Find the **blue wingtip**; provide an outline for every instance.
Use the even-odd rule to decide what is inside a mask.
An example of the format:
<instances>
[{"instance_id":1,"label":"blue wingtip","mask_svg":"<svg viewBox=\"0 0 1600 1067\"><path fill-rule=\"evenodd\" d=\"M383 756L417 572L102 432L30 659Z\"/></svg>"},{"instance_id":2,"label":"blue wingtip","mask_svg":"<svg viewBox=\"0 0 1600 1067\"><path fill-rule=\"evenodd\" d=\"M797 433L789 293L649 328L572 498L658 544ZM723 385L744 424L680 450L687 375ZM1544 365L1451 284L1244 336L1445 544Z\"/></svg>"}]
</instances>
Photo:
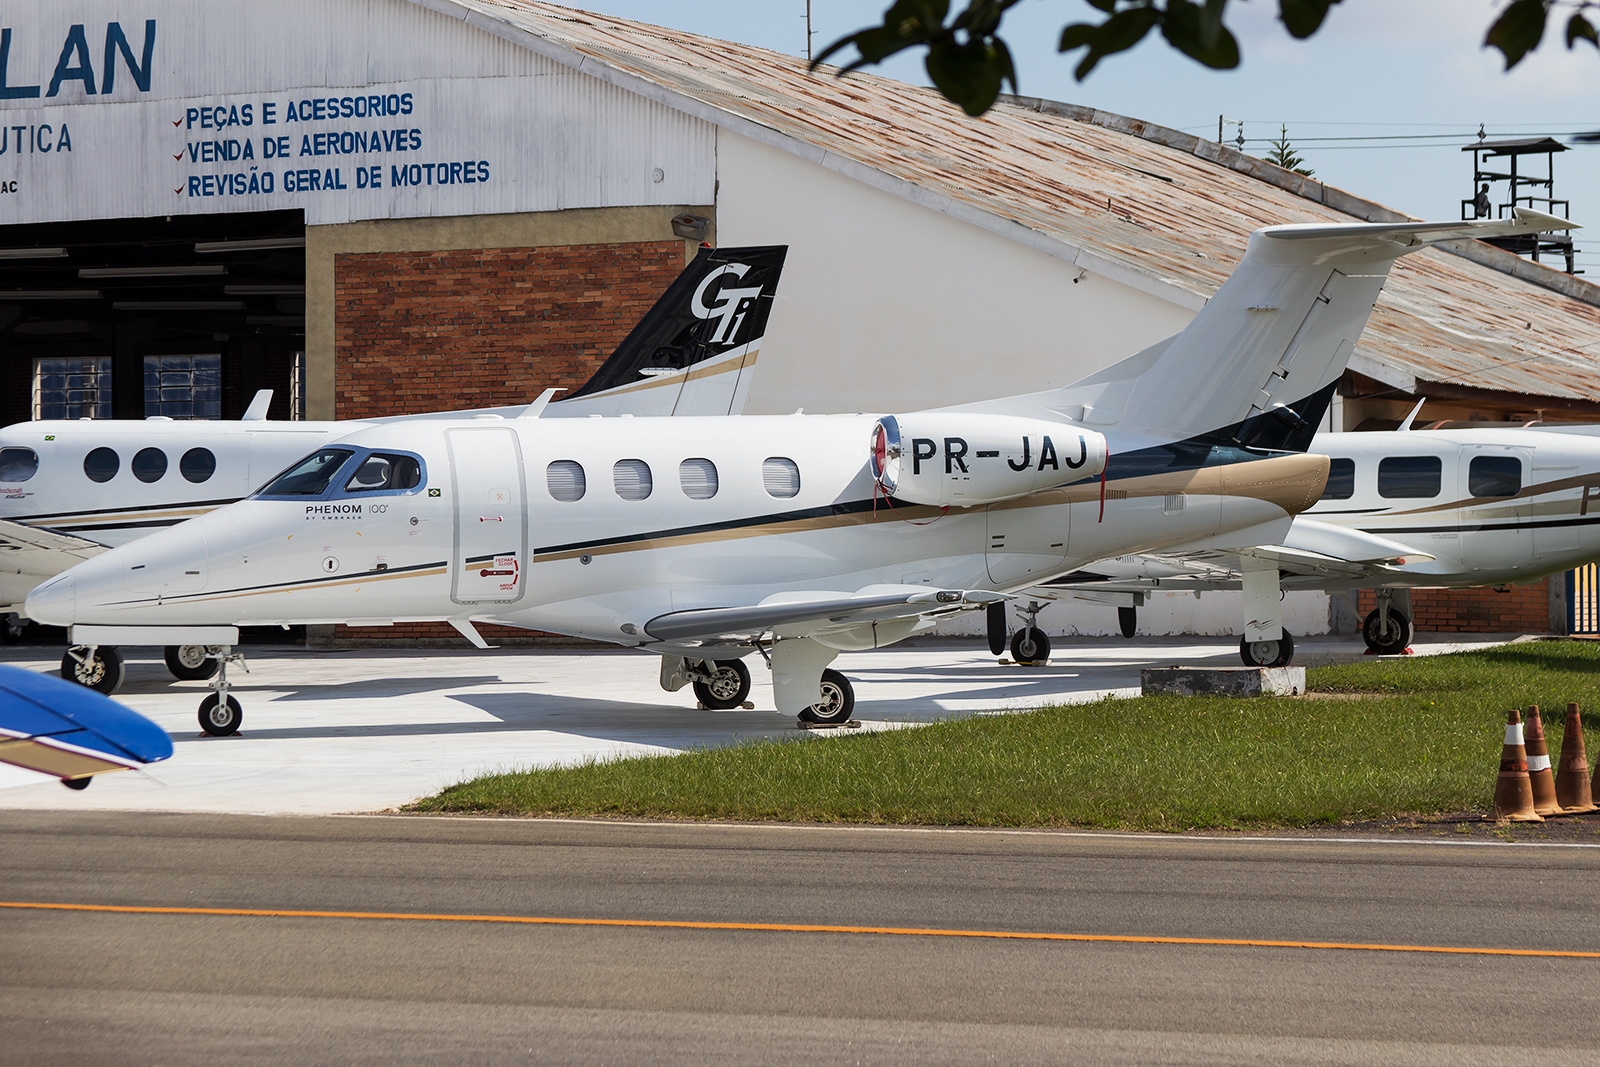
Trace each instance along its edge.
<instances>
[{"instance_id":1,"label":"blue wingtip","mask_svg":"<svg viewBox=\"0 0 1600 1067\"><path fill-rule=\"evenodd\" d=\"M153 721L93 690L54 677L0 664L0 729L13 736L63 735L69 731L79 731L69 738L73 744L150 764L172 756L174 747L168 734Z\"/></svg>"}]
</instances>

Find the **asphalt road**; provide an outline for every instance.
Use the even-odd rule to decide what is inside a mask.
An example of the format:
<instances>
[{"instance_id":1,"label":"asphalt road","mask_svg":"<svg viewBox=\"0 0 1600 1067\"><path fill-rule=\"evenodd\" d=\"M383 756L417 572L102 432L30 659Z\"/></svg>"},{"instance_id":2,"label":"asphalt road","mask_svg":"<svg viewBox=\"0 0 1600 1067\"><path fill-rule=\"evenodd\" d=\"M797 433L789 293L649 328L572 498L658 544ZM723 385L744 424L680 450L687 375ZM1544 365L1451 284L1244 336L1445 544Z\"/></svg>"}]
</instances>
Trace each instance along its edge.
<instances>
[{"instance_id":1,"label":"asphalt road","mask_svg":"<svg viewBox=\"0 0 1600 1067\"><path fill-rule=\"evenodd\" d=\"M1600 959L1165 943L1098 943L885 934L0 909L0 1063L164 1063L639 1063L1554 1064L1595 1062L1600 1021ZM1289 841L396 818L313 818L11 811L0 828L0 901L106 905L864 926L1600 952L1600 848L1309 840Z\"/></svg>"}]
</instances>

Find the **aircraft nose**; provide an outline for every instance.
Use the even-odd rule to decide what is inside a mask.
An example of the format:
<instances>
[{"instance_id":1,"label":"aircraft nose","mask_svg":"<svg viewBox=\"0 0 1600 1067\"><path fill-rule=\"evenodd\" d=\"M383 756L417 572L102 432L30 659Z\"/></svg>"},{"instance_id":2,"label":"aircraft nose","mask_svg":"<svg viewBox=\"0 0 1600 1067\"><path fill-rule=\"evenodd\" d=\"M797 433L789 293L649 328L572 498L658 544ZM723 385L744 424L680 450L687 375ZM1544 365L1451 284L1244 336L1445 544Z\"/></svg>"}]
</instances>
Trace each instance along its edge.
<instances>
[{"instance_id":1,"label":"aircraft nose","mask_svg":"<svg viewBox=\"0 0 1600 1067\"><path fill-rule=\"evenodd\" d=\"M35 588L27 596L24 609L29 618L43 624L57 626L70 626L75 622L76 600L75 578L70 574L63 574Z\"/></svg>"}]
</instances>

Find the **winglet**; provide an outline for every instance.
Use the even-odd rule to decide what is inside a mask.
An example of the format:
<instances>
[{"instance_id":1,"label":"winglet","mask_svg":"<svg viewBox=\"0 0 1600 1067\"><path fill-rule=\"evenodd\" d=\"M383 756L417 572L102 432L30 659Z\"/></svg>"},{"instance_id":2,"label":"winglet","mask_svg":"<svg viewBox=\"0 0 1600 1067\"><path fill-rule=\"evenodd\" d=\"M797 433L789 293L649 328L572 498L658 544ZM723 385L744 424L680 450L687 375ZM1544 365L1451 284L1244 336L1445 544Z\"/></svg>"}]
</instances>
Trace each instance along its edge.
<instances>
[{"instance_id":1,"label":"winglet","mask_svg":"<svg viewBox=\"0 0 1600 1067\"><path fill-rule=\"evenodd\" d=\"M262 389L257 392L247 409L241 417L241 421L266 421L273 394L273 389Z\"/></svg>"},{"instance_id":2,"label":"winglet","mask_svg":"<svg viewBox=\"0 0 1600 1067\"><path fill-rule=\"evenodd\" d=\"M1412 428L1413 422L1426 401L1426 397L1418 400L1416 404L1402 421L1396 429L1396 432L1409 432Z\"/></svg>"},{"instance_id":3,"label":"winglet","mask_svg":"<svg viewBox=\"0 0 1600 1067\"><path fill-rule=\"evenodd\" d=\"M464 618L453 618L448 621L453 627L475 647L481 650L488 650L497 646L490 646L476 629L470 619Z\"/></svg>"},{"instance_id":4,"label":"winglet","mask_svg":"<svg viewBox=\"0 0 1600 1067\"><path fill-rule=\"evenodd\" d=\"M520 419L539 419L557 392L567 391L562 387L552 387L545 390L516 417Z\"/></svg>"}]
</instances>

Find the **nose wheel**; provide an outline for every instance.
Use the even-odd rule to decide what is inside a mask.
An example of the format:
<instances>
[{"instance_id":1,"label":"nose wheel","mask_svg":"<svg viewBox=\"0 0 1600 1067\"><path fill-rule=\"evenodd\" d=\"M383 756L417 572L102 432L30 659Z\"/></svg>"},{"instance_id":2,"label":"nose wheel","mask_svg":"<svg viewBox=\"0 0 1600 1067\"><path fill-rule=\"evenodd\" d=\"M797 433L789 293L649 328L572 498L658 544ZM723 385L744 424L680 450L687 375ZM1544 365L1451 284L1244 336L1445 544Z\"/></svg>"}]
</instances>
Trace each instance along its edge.
<instances>
[{"instance_id":1,"label":"nose wheel","mask_svg":"<svg viewBox=\"0 0 1600 1067\"><path fill-rule=\"evenodd\" d=\"M122 657L114 646L80 646L69 647L62 660L60 672L63 679L89 688L108 696L115 692L124 681L125 669Z\"/></svg>"},{"instance_id":2,"label":"nose wheel","mask_svg":"<svg viewBox=\"0 0 1600 1067\"><path fill-rule=\"evenodd\" d=\"M207 657L215 662L215 676L211 683L213 691L200 702L198 713L199 726L206 735L217 737L236 735L242 723L242 708L238 701L230 695L227 674L228 664L236 662L249 673L242 654L234 652L230 646L206 646Z\"/></svg>"}]
</instances>

